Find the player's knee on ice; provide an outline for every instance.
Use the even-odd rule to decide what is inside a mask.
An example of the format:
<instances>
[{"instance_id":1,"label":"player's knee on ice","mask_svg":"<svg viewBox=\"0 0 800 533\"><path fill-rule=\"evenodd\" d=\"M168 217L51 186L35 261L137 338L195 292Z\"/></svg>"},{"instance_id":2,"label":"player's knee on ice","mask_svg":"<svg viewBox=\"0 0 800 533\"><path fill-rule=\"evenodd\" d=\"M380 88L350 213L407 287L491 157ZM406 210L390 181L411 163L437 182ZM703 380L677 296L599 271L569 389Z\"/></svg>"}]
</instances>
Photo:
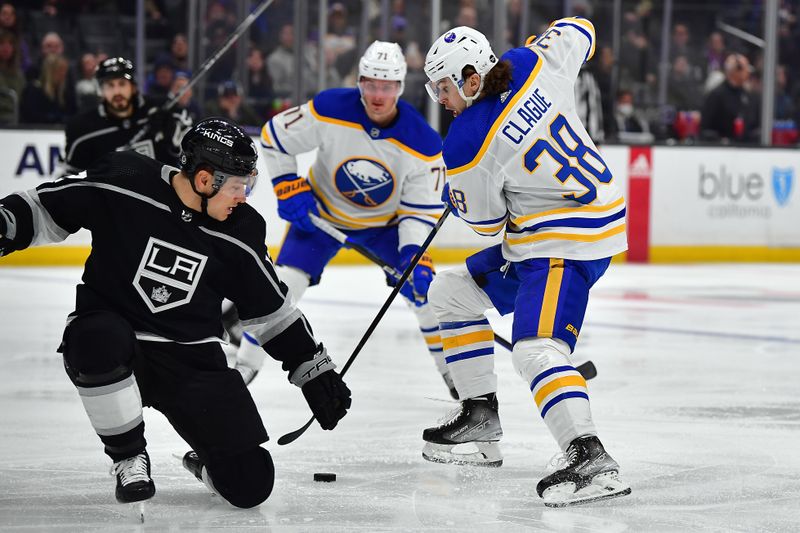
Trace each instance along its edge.
<instances>
[{"instance_id":1,"label":"player's knee on ice","mask_svg":"<svg viewBox=\"0 0 800 533\"><path fill-rule=\"evenodd\" d=\"M128 373L137 347L135 334L130 324L118 314L105 311L97 311L80 315L68 325L64 335L63 353L68 373L73 381L77 383L88 379L96 384L100 384L97 380L105 380L111 383L120 379L121 375L109 375L109 373L117 374L116 369L126 369Z\"/></svg>"},{"instance_id":2,"label":"player's knee on ice","mask_svg":"<svg viewBox=\"0 0 800 533\"><path fill-rule=\"evenodd\" d=\"M206 464L206 468L215 488L222 497L231 504L240 508L251 508L263 503L271 494L274 483L274 466L270 453L260 446L243 453L234 455L213 454Z\"/></svg>"}]
</instances>

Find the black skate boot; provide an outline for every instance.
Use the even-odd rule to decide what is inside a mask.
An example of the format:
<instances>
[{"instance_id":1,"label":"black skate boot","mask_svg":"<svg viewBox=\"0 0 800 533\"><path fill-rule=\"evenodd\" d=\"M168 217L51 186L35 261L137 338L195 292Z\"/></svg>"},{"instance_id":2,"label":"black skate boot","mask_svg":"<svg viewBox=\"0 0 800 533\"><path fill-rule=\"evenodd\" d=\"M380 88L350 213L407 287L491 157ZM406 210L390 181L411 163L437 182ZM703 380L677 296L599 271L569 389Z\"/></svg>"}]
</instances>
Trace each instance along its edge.
<instances>
[{"instance_id":1,"label":"black skate boot","mask_svg":"<svg viewBox=\"0 0 800 533\"><path fill-rule=\"evenodd\" d=\"M424 429L423 439L426 443L422 453L425 459L434 462L495 467L502 466L502 456L497 443L503 435L498 413L498 404L495 393L463 400L460 407L449 414L438 427Z\"/></svg>"},{"instance_id":2,"label":"black skate boot","mask_svg":"<svg viewBox=\"0 0 800 533\"><path fill-rule=\"evenodd\" d=\"M537 486L537 492L543 499L546 507L561 507L623 496L631 493L631 487L618 477L619 465L606 452L596 435L577 438L571 442L564 457L566 464L540 481Z\"/></svg>"},{"instance_id":3,"label":"black skate boot","mask_svg":"<svg viewBox=\"0 0 800 533\"><path fill-rule=\"evenodd\" d=\"M146 500L152 497L155 493L155 486L153 481L150 476L151 471L150 466L150 460L146 450L137 455L114 463L111 472L117 479L115 494L117 501L121 503L131 503Z\"/></svg>"},{"instance_id":4,"label":"black skate boot","mask_svg":"<svg viewBox=\"0 0 800 533\"><path fill-rule=\"evenodd\" d=\"M449 390L450 395L454 400L458 400L459 396L454 384L452 378L449 373L442 374L442 377L445 383Z\"/></svg>"},{"instance_id":5,"label":"black skate boot","mask_svg":"<svg viewBox=\"0 0 800 533\"><path fill-rule=\"evenodd\" d=\"M202 473L203 464L197 455L192 449L183 456L182 463L185 469L194 475L199 481L203 482Z\"/></svg>"}]
</instances>

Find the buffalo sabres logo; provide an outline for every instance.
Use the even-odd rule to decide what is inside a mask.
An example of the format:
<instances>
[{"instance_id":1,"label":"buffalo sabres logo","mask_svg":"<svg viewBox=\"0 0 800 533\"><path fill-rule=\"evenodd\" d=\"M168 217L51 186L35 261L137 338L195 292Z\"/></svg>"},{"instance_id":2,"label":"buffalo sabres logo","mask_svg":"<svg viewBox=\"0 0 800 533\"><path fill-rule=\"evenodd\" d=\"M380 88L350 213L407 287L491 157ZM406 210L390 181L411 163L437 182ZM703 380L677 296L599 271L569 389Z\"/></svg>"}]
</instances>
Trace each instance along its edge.
<instances>
[{"instance_id":1,"label":"buffalo sabres logo","mask_svg":"<svg viewBox=\"0 0 800 533\"><path fill-rule=\"evenodd\" d=\"M395 180L390 171L381 163L375 160L363 158L348 159L338 167L334 177L336 186L340 193L349 201L358 206L371 208L380 206L388 200L394 192Z\"/></svg>"},{"instance_id":2,"label":"buffalo sabres logo","mask_svg":"<svg viewBox=\"0 0 800 533\"><path fill-rule=\"evenodd\" d=\"M784 206L788 201L792 190L794 178L794 170L792 167L782 168L773 167L772 172L772 182L774 195L779 206Z\"/></svg>"},{"instance_id":3,"label":"buffalo sabres logo","mask_svg":"<svg viewBox=\"0 0 800 533\"><path fill-rule=\"evenodd\" d=\"M134 287L153 314L183 305L190 301L197 287L207 261L207 257L187 249L151 237L146 246L138 269L133 282Z\"/></svg>"}]
</instances>

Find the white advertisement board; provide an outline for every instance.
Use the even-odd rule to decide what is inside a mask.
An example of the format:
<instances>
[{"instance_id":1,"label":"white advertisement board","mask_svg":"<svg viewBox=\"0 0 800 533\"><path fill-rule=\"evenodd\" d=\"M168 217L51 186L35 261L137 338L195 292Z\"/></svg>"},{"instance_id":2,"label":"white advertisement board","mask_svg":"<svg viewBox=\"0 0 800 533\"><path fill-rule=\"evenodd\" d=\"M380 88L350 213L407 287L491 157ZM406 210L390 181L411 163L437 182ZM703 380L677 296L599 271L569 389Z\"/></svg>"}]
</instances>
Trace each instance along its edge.
<instances>
[{"instance_id":1,"label":"white advertisement board","mask_svg":"<svg viewBox=\"0 0 800 533\"><path fill-rule=\"evenodd\" d=\"M800 151L788 149L768 149L657 147L653 149L653 176L651 188L651 246L747 246L792 247L800 246L800 194L797 190L797 177L800 170Z\"/></svg>"}]
</instances>

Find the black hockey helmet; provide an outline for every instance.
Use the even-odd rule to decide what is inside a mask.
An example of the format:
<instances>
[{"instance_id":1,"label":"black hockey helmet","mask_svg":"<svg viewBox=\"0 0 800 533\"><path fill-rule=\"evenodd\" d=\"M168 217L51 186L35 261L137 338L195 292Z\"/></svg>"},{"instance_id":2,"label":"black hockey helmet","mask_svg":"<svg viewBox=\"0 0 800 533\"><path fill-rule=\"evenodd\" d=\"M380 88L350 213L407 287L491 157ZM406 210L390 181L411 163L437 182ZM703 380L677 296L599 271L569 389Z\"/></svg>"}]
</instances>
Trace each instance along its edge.
<instances>
[{"instance_id":1,"label":"black hockey helmet","mask_svg":"<svg viewBox=\"0 0 800 533\"><path fill-rule=\"evenodd\" d=\"M135 71L133 63L129 60L122 57L113 57L105 60L98 65L95 71L95 78L98 84L101 84L105 81L118 78L123 78L135 83L134 75Z\"/></svg>"},{"instance_id":2,"label":"black hockey helmet","mask_svg":"<svg viewBox=\"0 0 800 533\"><path fill-rule=\"evenodd\" d=\"M254 187L257 175L256 164L258 154L254 143L241 127L224 118L212 117L198 122L186 133L181 142L181 167L184 173L189 179L193 189L195 187L193 178L199 166L206 166L212 168L214 180L213 184L214 192L212 196L221 190L229 177L245 178L247 193ZM195 189L198 195L203 196Z\"/></svg>"}]
</instances>

